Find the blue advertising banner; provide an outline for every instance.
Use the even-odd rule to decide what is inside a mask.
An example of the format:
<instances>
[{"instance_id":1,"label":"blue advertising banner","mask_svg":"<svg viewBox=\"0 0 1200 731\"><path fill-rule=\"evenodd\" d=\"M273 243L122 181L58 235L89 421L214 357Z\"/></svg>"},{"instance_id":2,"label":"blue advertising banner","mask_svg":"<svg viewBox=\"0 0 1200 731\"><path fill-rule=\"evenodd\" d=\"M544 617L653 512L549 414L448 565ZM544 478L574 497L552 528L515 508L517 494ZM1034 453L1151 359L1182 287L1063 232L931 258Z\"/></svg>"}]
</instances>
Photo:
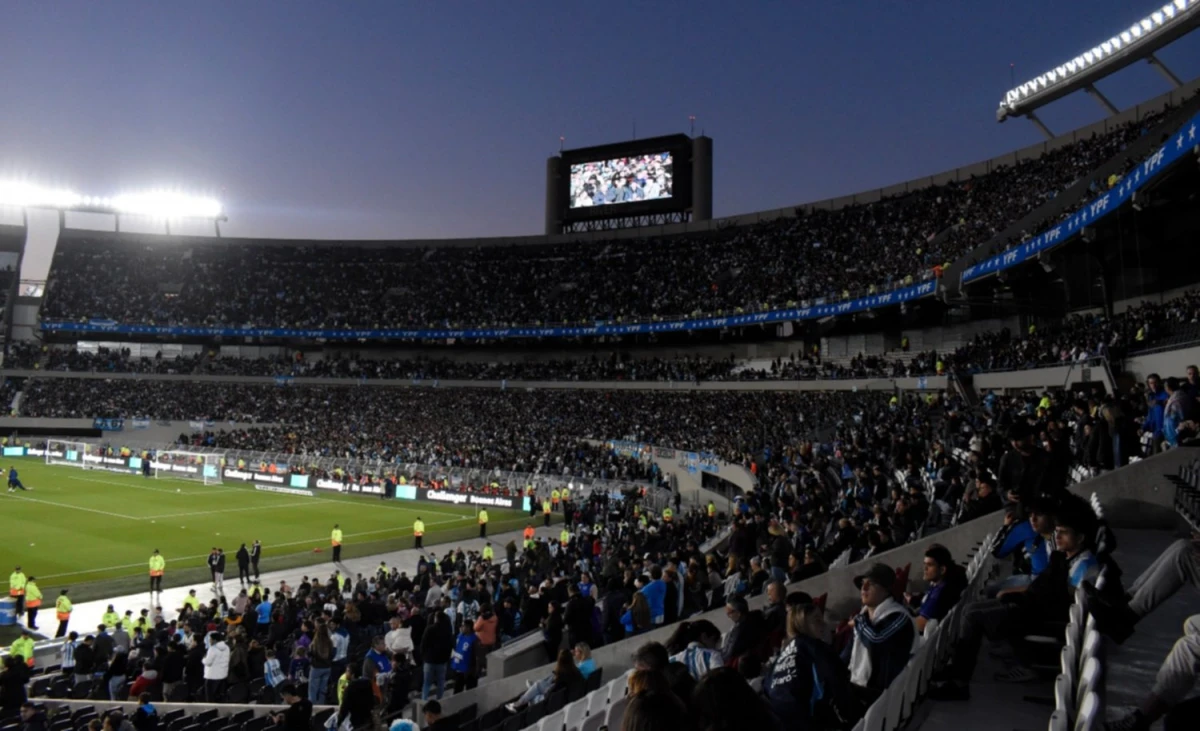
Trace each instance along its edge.
<instances>
[{"instance_id":1,"label":"blue advertising banner","mask_svg":"<svg viewBox=\"0 0 1200 731\"><path fill-rule=\"evenodd\" d=\"M93 428L102 431L122 431L124 424L124 418L102 418L98 417L93 419Z\"/></svg>"},{"instance_id":2,"label":"blue advertising banner","mask_svg":"<svg viewBox=\"0 0 1200 731\"><path fill-rule=\"evenodd\" d=\"M249 337L325 339L338 340L372 339L433 340L456 339L560 338L612 335L628 335L706 330L769 324L842 315L899 304L934 294L938 285L935 279L889 291L833 303L820 301L809 306L721 317L624 324L602 324L574 327L531 327L468 329L314 329L166 326L120 323L107 319L84 322L46 321L41 324L44 331L75 333L188 337ZM964 284L990 274L1022 264L1043 251L1064 243L1082 230L1120 207L1140 188L1195 146L1200 119L1198 113L1160 148L1110 190L1099 196L1061 223L1014 248L965 269L960 278Z\"/></svg>"},{"instance_id":3,"label":"blue advertising banner","mask_svg":"<svg viewBox=\"0 0 1200 731\"><path fill-rule=\"evenodd\" d=\"M559 327L449 330L383 329L361 330L160 326L129 324L115 324L110 321L71 322L51 321L41 323L43 330L56 332L189 337L266 337L344 340L367 339L439 340L452 339L566 338L570 337L681 332L759 325L840 315L906 302L933 294L936 290L936 281L930 280L919 284L852 300L756 313L690 320L624 324L600 324L584 327Z\"/></svg>"},{"instance_id":4,"label":"blue advertising banner","mask_svg":"<svg viewBox=\"0 0 1200 731\"><path fill-rule=\"evenodd\" d=\"M1108 191L1098 196L1064 221L1011 249L963 270L960 281L964 284L990 274L1016 266L1036 257L1039 253L1066 242L1085 227L1093 224L1119 208L1132 197L1135 192L1198 144L1197 132L1200 127L1200 113L1187 123L1160 148L1130 172Z\"/></svg>"}]
</instances>

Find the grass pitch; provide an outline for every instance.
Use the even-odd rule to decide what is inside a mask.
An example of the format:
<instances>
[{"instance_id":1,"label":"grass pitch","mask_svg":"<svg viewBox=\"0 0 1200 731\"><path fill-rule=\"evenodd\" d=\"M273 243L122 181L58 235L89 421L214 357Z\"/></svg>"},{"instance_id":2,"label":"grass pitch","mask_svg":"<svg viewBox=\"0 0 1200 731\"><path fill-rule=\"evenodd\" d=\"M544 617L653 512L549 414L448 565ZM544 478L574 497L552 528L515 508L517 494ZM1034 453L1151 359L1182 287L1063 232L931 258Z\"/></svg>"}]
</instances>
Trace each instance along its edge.
<instances>
[{"instance_id":1,"label":"grass pitch","mask_svg":"<svg viewBox=\"0 0 1200 731\"><path fill-rule=\"evenodd\" d=\"M251 486L235 483L207 486L193 481L154 478L61 466L49 466L31 457L6 460L3 466L16 465L29 492L1 492L3 537L0 541L0 579L7 594L7 576L17 564L36 578L51 607L59 588L69 587L74 602L144 591L148 583L148 558L157 547L167 560L164 587L208 582L206 559L212 546L222 547L227 555L226 579L237 576L236 552L243 541L249 546L256 538L263 543L262 572L330 562L330 533L335 522L344 530L343 560L413 547L412 524L419 515L426 524L425 546L478 537L476 509L421 502L382 501L376 496L321 494L309 497L258 491ZM529 520L527 513L490 509L489 534L521 529Z\"/></svg>"}]
</instances>

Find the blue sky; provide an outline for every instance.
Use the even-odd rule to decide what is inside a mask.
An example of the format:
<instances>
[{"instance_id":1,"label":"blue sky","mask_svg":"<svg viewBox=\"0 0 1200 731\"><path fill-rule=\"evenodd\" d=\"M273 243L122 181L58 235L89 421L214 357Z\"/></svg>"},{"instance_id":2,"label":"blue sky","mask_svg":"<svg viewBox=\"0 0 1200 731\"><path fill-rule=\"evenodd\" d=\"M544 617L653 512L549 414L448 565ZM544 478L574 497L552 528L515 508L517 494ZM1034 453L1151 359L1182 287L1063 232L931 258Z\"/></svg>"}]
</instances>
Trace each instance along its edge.
<instances>
[{"instance_id":1,"label":"blue sky","mask_svg":"<svg viewBox=\"0 0 1200 731\"><path fill-rule=\"evenodd\" d=\"M639 137L687 131L689 114L714 141L714 214L719 216L779 207L877 187L972 162L1038 141L1041 136L1023 119L996 124L994 112L1009 83L1011 62L1018 82L1060 63L1156 9L1156 2L935 1L925 2L612 2L264 2L6 2L0 37L4 113L0 113L0 177L19 176L96 195L170 184L218 196L228 208L227 235L329 238L431 238L541 233L546 157L557 152L560 134L571 148L630 139L635 121ZM1156 71L1139 63L1098 85L1122 109L1167 90ZM1041 116L1057 132L1101 118L1093 100L1079 94L1048 107ZM1200 74L1200 45L1192 35L1160 54L1185 81Z\"/></svg>"}]
</instances>

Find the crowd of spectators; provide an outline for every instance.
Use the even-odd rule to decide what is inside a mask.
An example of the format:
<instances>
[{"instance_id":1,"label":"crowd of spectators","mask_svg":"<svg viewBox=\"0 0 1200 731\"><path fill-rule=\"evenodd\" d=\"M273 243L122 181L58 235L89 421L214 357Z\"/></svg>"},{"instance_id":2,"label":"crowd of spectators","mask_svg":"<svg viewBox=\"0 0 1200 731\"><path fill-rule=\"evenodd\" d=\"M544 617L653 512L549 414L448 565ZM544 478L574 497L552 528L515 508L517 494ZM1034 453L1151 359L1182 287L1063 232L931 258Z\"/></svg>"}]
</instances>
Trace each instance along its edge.
<instances>
[{"instance_id":1,"label":"crowd of spectators","mask_svg":"<svg viewBox=\"0 0 1200 731\"><path fill-rule=\"evenodd\" d=\"M973 341L946 355L946 366L964 373L995 370L1013 370L1078 361L1101 357L1120 358L1129 352L1183 340L1191 340L1200 336L1200 291L1192 290L1161 302L1145 301L1109 318L1101 313L1068 316L1061 322L1045 328L1030 326L1022 337L1008 329L976 335Z\"/></svg>"},{"instance_id":2,"label":"crowd of spectators","mask_svg":"<svg viewBox=\"0 0 1200 731\"><path fill-rule=\"evenodd\" d=\"M696 235L639 240L462 248L236 245L221 243L158 244L99 241L62 242L53 260L43 316L47 320L108 319L124 323L305 328L424 328L641 321L688 315L758 311L821 298L837 299L934 277L939 269L1058 194L1144 134L1153 121L1118 127L1011 166L998 166L985 175L876 202Z\"/></svg>"},{"instance_id":3,"label":"crowd of spectators","mask_svg":"<svg viewBox=\"0 0 1200 731\"><path fill-rule=\"evenodd\" d=\"M362 386L252 385L218 382L29 378L25 383L20 411L26 416L80 418L113 417L233 422L214 435L213 445L228 449L265 450L336 457L356 457L398 462L537 472L561 472L575 470L581 440L625 439L665 447L705 449L739 463L766 445L787 442L794 435L811 433L874 403L887 403L887 394L840 392L698 392L413 388L393 388Z\"/></svg>"}]
</instances>

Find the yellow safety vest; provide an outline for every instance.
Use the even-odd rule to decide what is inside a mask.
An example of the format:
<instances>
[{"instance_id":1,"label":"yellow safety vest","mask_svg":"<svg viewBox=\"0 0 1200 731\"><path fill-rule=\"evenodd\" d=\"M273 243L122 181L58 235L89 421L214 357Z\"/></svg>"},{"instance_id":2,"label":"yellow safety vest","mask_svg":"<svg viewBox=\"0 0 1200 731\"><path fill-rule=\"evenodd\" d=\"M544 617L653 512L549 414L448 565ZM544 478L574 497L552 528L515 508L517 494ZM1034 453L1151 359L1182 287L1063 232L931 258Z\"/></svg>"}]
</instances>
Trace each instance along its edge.
<instances>
[{"instance_id":1,"label":"yellow safety vest","mask_svg":"<svg viewBox=\"0 0 1200 731\"><path fill-rule=\"evenodd\" d=\"M662 515L664 522L671 522L673 515L673 511L669 508L664 508Z\"/></svg>"},{"instance_id":2,"label":"yellow safety vest","mask_svg":"<svg viewBox=\"0 0 1200 731\"><path fill-rule=\"evenodd\" d=\"M189 594L183 601L183 605L192 609L193 610L198 610L200 603L197 597L193 596Z\"/></svg>"},{"instance_id":3,"label":"yellow safety vest","mask_svg":"<svg viewBox=\"0 0 1200 731\"><path fill-rule=\"evenodd\" d=\"M27 583L27 579L23 572L13 572L10 576L9 582L10 590L10 596L21 596L25 594L25 588Z\"/></svg>"},{"instance_id":4,"label":"yellow safety vest","mask_svg":"<svg viewBox=\"0 0 1200 731\"><path fill-rule=\"evenodd\" d=\"M333 546L340 546L342 542L343 534L340 529L334 529L331 534L331 542Z\"/></svg>"},{"instance_id":5,"label":"yellow safety vest","mask_svg":"<svg viewBox=\"0 0 1200 731\"><path fill-rule=\"evenodd\" d=\"M162 556L157 554L151 556L149 560L149 572L150 576L163 576L165 569L165 558Z\"/></svg>"},{"instance_id":6,"label":"yellow safety vest","mask_svg":"<svg viewBox=\"0 0 1200 731\"><path fill-rule=\"evenodd\" d=\"M72 609L72 604L66 595L60 595L56 601L56 618L60 621L64 621L68 620Z\"/></svg>"},{"instance_id":7,"label":"yellow safety vest","mask_svg":"<svg viewBox=\"0 0 1200 731\"><path fill-rule=\"evenodd\" d=\"M710 502L707 507L709 517L715 517L716 513L716 508L714 503Z\"/></svg>"},{"instance_id":8,"label":"yellow safety vest","mask_svg":"<svg viewBox=\"0 0 1200 731\"><path fill-rule=\"evenodd\" d=\"M551 511L551 504L549 500L543 500L543 509L544 513L549 514Z\"/></svg>"},{"instance_id":9,"label":"yellow safety vest","mask_svg":"<svg viewBox=\"0 0 1200 731\"><path fill-rule=\"evenodd\" d=\"M425 526L422 520L416 520L413 526L414 536L419 537L423 536L425 530Z\"/></svg>"},{"instance_id":10,"label":"yellow safety vest","mask_svg":"<svg viewBox=\"0 0 1200 731\"><path fill-rule=\"evenodd\" d=\"M102 618L102 623L107 627L113 628L117 626L120 621L120 616L114 612L106 612Z\"/></svg>"},{"instance_id":11,"label":"yellow safety vest","mask_svg":"<svg viewBox=\"0 0 1200 731\"><path fill-rule=\"evenodd\" d=\"M479 514L478 519L480 525L487 525L489 518L486 510L481 510Z\"/></svg>"},{"instance_id":12,"label":"yellow safety vest","mask_svg":"<svg viewBox=\"0 0 1200 731\"><path fill-rule=\"evenodd\" d=\"M28 608L35 608L40 606L43 596L41 591L34 581L28 581L25 587L25 597L26 595L25 606Z\"/></svg>"},{"instance_id":13,"label":"yellow safety vest","mask_svg":"<svg viewBox=\"0 0 1200 731\"><path fill-rule=\"evenodd\" d=\"M560 534L560 543L564 546L568 545L570 540L570 533L564 529Z\"/></svg>"},{"instance_id":14,"label":"yellow safety vest","mask_svg":"<svg viewBox=\"0 0 1200 731\"><path fill-rule=\"evenodd\" d=\"M484 547L482 554L483 560L492 560L494 557L494 549L489 545Z\"/></svg>"}]
</instances>

